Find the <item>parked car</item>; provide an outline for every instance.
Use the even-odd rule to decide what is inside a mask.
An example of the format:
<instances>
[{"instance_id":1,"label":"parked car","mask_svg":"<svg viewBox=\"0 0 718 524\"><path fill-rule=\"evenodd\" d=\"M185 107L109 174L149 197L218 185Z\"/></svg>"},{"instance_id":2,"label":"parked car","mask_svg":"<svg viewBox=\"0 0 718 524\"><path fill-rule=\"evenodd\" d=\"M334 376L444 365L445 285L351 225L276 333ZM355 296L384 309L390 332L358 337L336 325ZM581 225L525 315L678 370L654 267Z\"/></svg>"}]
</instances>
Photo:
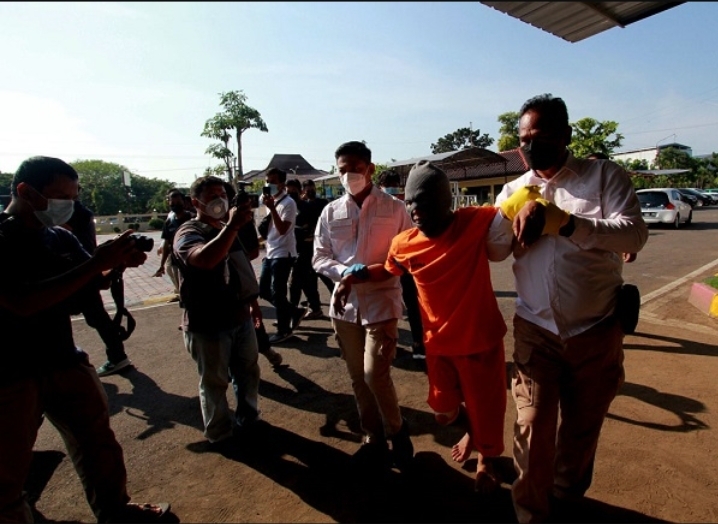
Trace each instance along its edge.
<instances>
[{"instance_id":1,"label":"parked car","mask_svg":"<svg viewBox=\"0 0 718 524\"><path fill-rule=\"evenodd\" d=\"M680 192L686 195L691 195L697 198L698 202L697 206L700 207L713 205L713 200L710 196L705 195L697 190L692 188L677 188Z\"/></svg>"},{"instance_id":2,"label":"parked car","mask_svg":"<svg viewBox=\"0 0 718 524\"><path fill-rule=\"evenodd\" d=\"M682 200L690 205L692 209L696 208L697 207L699 202L697 197L696 196L686 192L680 192L680 189L679 192Z\"/></svg>"},{"instance_id":3,"label":"parked car","mask_svg":"<svg viewBox=\"0 0 718 524\"><path fill-rule=\"evenodd\" d=\"M687 188L693 191L697 192L704 196L709 198L710 203L707 205L714 205L718 204L718 194L714 193L712 194L703 189L697 188Z\"/></svg>"},{"instance_id":4,"label":"parked car","mask_svg":"<svg viewBox=\"0 0 718 524\"><path fill-rule=\"evenodd\" d=\"M685 202L680 191L674 188L652 188L650 189L643 189L636 191L641 207L642 215L646 224L669 224L678 229L682 223L688 225L692 222L692 209L690 205Z\"/></svg>"}]
</instances>

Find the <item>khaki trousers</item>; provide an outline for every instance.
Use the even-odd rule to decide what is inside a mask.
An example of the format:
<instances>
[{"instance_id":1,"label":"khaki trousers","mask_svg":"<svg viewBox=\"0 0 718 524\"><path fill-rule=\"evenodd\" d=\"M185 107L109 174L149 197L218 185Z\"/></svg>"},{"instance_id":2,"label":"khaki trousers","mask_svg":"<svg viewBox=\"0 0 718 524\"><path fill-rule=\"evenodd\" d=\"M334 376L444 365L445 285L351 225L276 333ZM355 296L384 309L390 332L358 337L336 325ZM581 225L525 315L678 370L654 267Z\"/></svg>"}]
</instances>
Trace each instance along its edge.
<instances>
[{"instance_id":1,"label":"khaki trousers","mask_svg":"<svg viewBox=\"0 0 718 524\"><path fill-rule=\"evenodd\" d=\"M551 495L557 498L581 497L590 486L599 435L606 414L624 379L622 342L623 335L616 320L610 317L581 334L564 341L550 332L515 315L512 391L517 410L517 418L514 428L514 463L518 476L512 487L512 496L519 523L546 521L549 516Z\"/></svg>"},{"instance_id":2,"label":"khaki trousers","mask_svg":"<svg viewBox=\"0 0 718 524\"><path fill-rule=\"evenodd\" d=\"M381 439L398 433L402 425L402 419L397 396L390 372L395 353L398 336L397 318L363 326L358 323L348 322L332 318L332 323L342 356L346 363L359 413L362 430L371 438Z\"/></svg>"}]
</instances>

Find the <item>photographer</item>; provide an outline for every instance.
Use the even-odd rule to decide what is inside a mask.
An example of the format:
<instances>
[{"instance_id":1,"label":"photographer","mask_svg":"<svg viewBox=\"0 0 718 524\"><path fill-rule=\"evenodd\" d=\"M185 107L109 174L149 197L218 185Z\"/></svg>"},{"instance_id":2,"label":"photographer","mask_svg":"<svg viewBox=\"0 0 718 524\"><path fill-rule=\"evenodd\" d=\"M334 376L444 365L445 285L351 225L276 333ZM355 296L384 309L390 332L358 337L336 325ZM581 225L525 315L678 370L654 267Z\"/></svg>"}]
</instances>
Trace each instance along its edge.
<instances>
[{"instance_id":1,"label":"photographer","mask_svg":"<svg viewBox=\"0 0 718 524\"><path fill-rule=\"evenodd\" d=\"M146 260L146 255L135 247L130 231L99 247L91 257L71 233L57 226L70 220L78 193L78 175L71 166L59 159L47 157L33 157L20 164L11 184L12 200L5 213L0 214L0 321L0 329L6 336L2 349L3 364L0 368L0 472L0 521L32 522L33 516L22 491L30 470L32 451L43 413L61 434L82 483L87 500L99 522L147 522L159 520L169 508L168 504L130 504L126 488L126 473L122 450L110 426L107 397L87 355L75 346L70 316L77 311L78 298L89 285L95 286L113 270L139 266Z\"/></svg>"},{"instance_id":2,"label":"photographer","mask_svg":"<svg viewBox=\"0 0 718 524\"><path fill-rule=\"evenodd\" d=\"M182 224L175 234L173 252L178 261L180 297L184 308L182 327L186 349L196 363L199 376L199 396L204 425L204 434L213 448L221 448L232 443L232 437L236 430L254 426L259 421L258 396L260 373L255 327L261 320L261 311L257 302L259 290L255 275L237 237L238 231L253 218L249 202L230 209L225 183L215 176L204 176L194 181L190 190L197 217ZM227 401L226 390L231 380L237 406L233 416Z\"/></svg>"}]
</instances>

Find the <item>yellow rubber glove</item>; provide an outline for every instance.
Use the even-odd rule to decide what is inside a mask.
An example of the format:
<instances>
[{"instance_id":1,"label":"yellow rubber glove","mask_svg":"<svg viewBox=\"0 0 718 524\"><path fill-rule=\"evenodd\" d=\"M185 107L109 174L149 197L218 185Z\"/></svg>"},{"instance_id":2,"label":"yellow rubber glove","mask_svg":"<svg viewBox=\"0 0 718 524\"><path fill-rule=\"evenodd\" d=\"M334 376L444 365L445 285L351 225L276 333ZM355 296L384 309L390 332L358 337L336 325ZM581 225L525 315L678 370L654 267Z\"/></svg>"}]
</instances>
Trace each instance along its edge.
<instances>
[{"instance_id":1,"label":"yellow rubber glove","mask_svg":"<svg viewBox=\"0 0 718 524\"><path fill-rule=\"evenodd\" d=\"M541 194L538 186L534 185L528 185L530 186L525 186L516 191L508 198L499 205L500 208L506 217L513 221L515 217L527 201L541 199Z\"/></svg>"},{"instance_id":2,"label":"yellow rubber glove","mask_svg":"<svg viewBox=\"0 0 718 524\"><path fill-rule=\"evenodd\" d=\"M548 234L558 235L560 229L568 223L570 218L570 213L561 209L553 203L541 198L535 198L536 201L545 207L545 224L541 235Z\"/></svg>"}]
</instances>

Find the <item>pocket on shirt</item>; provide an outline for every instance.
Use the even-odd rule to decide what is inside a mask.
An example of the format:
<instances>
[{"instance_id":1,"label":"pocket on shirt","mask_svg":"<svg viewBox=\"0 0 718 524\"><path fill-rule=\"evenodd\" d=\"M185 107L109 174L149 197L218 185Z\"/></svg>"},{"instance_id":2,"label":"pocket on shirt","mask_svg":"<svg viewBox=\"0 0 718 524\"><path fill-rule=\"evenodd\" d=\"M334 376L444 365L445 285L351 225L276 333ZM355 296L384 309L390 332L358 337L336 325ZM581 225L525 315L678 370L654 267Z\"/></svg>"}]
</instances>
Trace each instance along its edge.
<instances>
[{"instance_id":1,"label":"pocket on shirt","mask_svg":"<svg viewBox=\"0 0 718 524\"><path fill-rule=\"evenodd\" d=\"M334 253L339 253L345 249L353 241L353 232L351 219L336 219L329 223L329 235Z\"/></svg>"},{"instance_id":2,"label":"pocket on shirt","mask_svg":"<svg viewBox=\"0 0 718 524\"><path fill-rule=\"evenodd\" d=\"M567 196L557 205L564 210L583 217L594 218L603 218L600 195L595 195L589 194L587 195Z\"/></svg>"}]
</instances>

